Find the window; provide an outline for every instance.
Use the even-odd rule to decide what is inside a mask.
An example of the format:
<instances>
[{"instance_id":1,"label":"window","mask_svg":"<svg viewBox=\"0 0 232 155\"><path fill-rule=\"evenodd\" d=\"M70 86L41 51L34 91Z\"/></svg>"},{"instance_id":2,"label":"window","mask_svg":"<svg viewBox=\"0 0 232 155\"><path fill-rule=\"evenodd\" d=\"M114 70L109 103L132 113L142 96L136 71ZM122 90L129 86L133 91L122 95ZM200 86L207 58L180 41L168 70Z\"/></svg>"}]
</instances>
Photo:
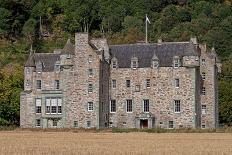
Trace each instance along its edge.
<instances>
[{"instance_id":1,"label":"window","mask_svg":"<svg viewBox=\"0 0 232 155\"><path fill-rule=\"evenodd\" d=\"M206 76L206 73L204 72L202 72L202 80L205 80Z\"/></svg>"},{"instance_id":2,"label":"window","mask_svg":"<svg viewBox=\"0 0 232 155\"><path fill-rule=\"evenodd\" d=\"M55 119L53 121L53 127L57 127L58 121L59 120Z\"/></svg>"},{"instance_id":3,"label":"window","mask_svg":"<svg viewBox=\"0 0 232 155\"><path fill-rule=\"evenodd\" d=\"M110 107L110 112L112 113L116 112L116 100L111 100Z\"/></svg>"},{"instance_id":4,"label":"window","mask_svg":"<svg viewBox=\"0 0 232 155\"><path fill-rule=\"evenodd\" d=\"M133 60L132 63L132 68L135 69L137 68L137 61Z\"/></svg>"},{"instance_id":5,"label":"window","mask_svg":"<svg viewBox=\"0 0 232 155\"><path fill-rule=\"evenodd\" d=\"M118 61L114 60L112 62L112 68L117 68L117 62Z\"/></svg>"},{"instance_id":6,"label":"window","mask_svg":"<svg viewBox=\"0 0 232 155\"><path fill-rule=\"evenodd\" d=\"M202 65L205 65L206 60L204 59L202 59L201 62Z\"/></svg>"},{"instance_id":7,"label":"window","mask_svg":"<svg viewBox=\"0 0 232 155\"><path fill-rule=\"evenodd\" d=\"M92 77L93 75L93 69L89 69L88 72L89 77Z\"/></svg>"},{"instance_id":8,"label":"window","mask_svg":"<svg viewBox=\"0 0 232 155\"><path fill-rule=\"evenodd\" d=\"M93 56L91 55L89 55L88 61L90 64L93 60Z\"/></svg>"},{"instance_id":9,"label":"window","mask_svg":"<svg viewBox=\"0 0 232 155\"><path fill-rule=\"evenodd\" d=\"M202 105L201 110L202 114L206 114L206 105Z\"/></svg>"},{"instance_id":10,"label":"window","mask_svg":"<svg viewBox=\"0 0 232 155\"><path fill-rule=\"evenodd\" d=\"M55 89L60 89L60 81L59 80L55 80Z\"/></svg>"},{"instance_id":11,"label":"window","mask_svg":"<svg viewBox=\"0 0 232 155\"><path fill-rule=\"evenodd\" d=\"M173 129L174 127L174 122L173 121L169 121L168 127L169 129Z\"/></svg>"},{"instance_id":12,"label":"window","mask_svg":"<svg viewBox=\"0 0 232 155\"><path fill-rule=\"evenodd\" d=\"M112 88L116 88L116 80L114 78L112 81Z\"/></svg>"},{"instance_id":13,"label":"window","mask_svg":"<svg viewBox=\"0 0 232 155\"><path fill-rule=\"evenodd\" d=\"M126 112L132 112L132 100L127 100L126 103Z\"/></svg>"},{"instance_id":14,"label":"window","mask_svg":"<svg viewBox=\"0 0 232 155\"><path fill-rule=\"evenodd\" d=\"M180 113L180 100L175 100L174 103L174 112L176 113Z\"/></svg>"},{"instance_id":15,"label":"window","mask_svg":"<svg viewBox=\"0 0 232 155\"><path fill-rule=\"evenodd\" d=\"M204 87L202 87L202 95L206 95L206 88Z\"/></svg>"},{"instance_id":16,"label":"window","mask_svg":"<svg viewBox=\"0 0 232 155\"><path fill-rule=\"evenodd\" d=\"M201 127L203 128L201 129L205 129L205 127L206 127L203 123Z\"/></svg>"},{"instance_id":17,"label":"window","mask_svg":"<svg viewBox=\"0 0 232 155\"><path fill-rule=\"evenodd\" d=\"M26 80L26 86L29 86L30 84L29 80Z\"/></svg>"},{"instance_id":18,"label":"window","mask_svg":"<svg viewBox=\"0 0 232 155\"><path fill-rule=\"evenodd\" d=\"M147 100L143 100L143 111L145 112L149 112L149 100L145 99Z\"/></svg>"},{"instance_id":19,"label":"window","mask_svg":"<svg viewBox=\"0 0 232 155\"><path fill-rule=\"evenodd\" d=\"M93 84L88 84L88 92L91 93L93 92Z\"/></svg>"},{"instance_id":20,"label":"window","mask_svg":"<svg viewBox=\"0 0 232 155\"><path fill-rule=\"evenodd\" d=\"M140 85L136 85L135 87L135 91L138 92L140 91Z\"/></svg>"},{"instance_id":21,"label":"window","mask_svg":"<svg viewBox=\"0 0 232 155\"><path fill-rule=\"evenodd\" d=\"M62 114L62 99L60 98L46 98L46 104L45 102L46 107L45 112L47 114Z\"/></svg>"},{"instance_id":22,"label":"window","mask_svg":"<svg viewBox=\"0 0 232 155\"><path fill-rule=\"evenodd\" d=\"M55 72L59 72L60 70L60 66L57 64L55 64L54 68Z\"/></svg>"},{"instance_id":23,"label":"window","mask_svg":"<svg viewBox=\"0 0 232 155\"><path fill-rule=\"evenodd\" d=\"M175 79L175 87L178 88L179 88L180 85L179 80L180 79Z\"/></svg>"},{"instance_id":24,"label":"window","mask_svg":"<svg viewBox=\"0 0 232 155\"><path fill-rule=\"evenodd\" d=\"M146 88L150 88L150 79L146 79Z\"/></svg>"},{"instance_id":25,"label":"window","mask_svg":"<svg viewBox=\"0 0 232 155\"><path fill-rule=\"evenodd\" d=\"M35 99L36 108L36 112L37 114L41 114L41 109L42 99Z\"/></svg>"},{"instance_id":26,"label":"window","mask_svg":"<svg viewBox=\"0 0 232 155\"><path fill-rule=\"evenodd\" d=\"M87 121L87 127L90 128L91 126L91 121Z\"/></svg>"},{"instance_id":27,"label":"window","mask_svg":"<svg viewBox=\"0 0 232 155\"><path fill-rule=\"evenodd\" d=\"M174 62L174 68L178 68L180 66L179 61L179 59L175 59Z\"/></svg>"},{"instance_id":28,"label":"window","mask_svg":"<svg viewBox=\"0 0 232 155\"><path fill-rule=\"evenodd\" d=\"M71 54L67 54L66 58L69 59L71 59Z\"/></svg>"},{"instance_id":29,"label":"window","mask_svg":"<svg viewBox=\"0 0 232 155\"><path fill-rule=\"evenodd\" d=\"M159 66L159 61L157 60L153 60L153 68L158 68Z\"/></svg>"},{"instance_id":30,"label":"window","mask_svg":"<svg viewBox=\"0 0 232 155\"><path fill-rule=\"evenodd\" d=\"M41 82L42 84L41 80L37 80L36 83L36 87L37 89L41 89Z\"/></svg>"},{"instance_id":31,"label":"window","mask_svg":"<svg viewBox=\"0 0 232 155\"><path fill-rule=\"evenodd\" d=\"M76 128L78 127L78 121L74 121L73 127Z\"/></svg>"},{"instance_id":32,"label":"window","mask_svg":"<svg viewBox=\"0 0 232 155\"><path fill-rule=\"evenodd\" d=\"M93 103L94 102L88 102L88 111L93 111L94 108Z\"/></svg>"},{"instance_id":33,"label":"window","mask_svg":"<svg viewBox=\"0 0 232 155\"><path fill-rule=\"evenodd\" d=\"M44 63L40 62L36 65L36 69L37 73L42 73L43 64Z\"/></svg>"},{"instance_id":34,"label":"window","mask_svg":"<svg viewBox=\"0 0 232 155\"><path fill-rule=\"evenodd\" d=\"M36 119L36 127L40 127L41 125L41 120L40 119Z\"/></svg>"},{"instance_id":35,"label":"window","mask_svg":"<svg viewBox=\"0 0 232 155\"><path fill-rule=\"evenodd\" d=\"M126 80L126 87L129 88L130 88L130 84L131 86L130 81L131 80Z\"/></svg>"},{"instance_id":36,"label":"window","mask_svg":"<svg viewBox=\"0 0 232 155\"><path fill-rule=\"evenodd\" d=\"M29 74L30 73L30 69L28 68L26 68L26 74Z\"/></svg>"}]
</instances>

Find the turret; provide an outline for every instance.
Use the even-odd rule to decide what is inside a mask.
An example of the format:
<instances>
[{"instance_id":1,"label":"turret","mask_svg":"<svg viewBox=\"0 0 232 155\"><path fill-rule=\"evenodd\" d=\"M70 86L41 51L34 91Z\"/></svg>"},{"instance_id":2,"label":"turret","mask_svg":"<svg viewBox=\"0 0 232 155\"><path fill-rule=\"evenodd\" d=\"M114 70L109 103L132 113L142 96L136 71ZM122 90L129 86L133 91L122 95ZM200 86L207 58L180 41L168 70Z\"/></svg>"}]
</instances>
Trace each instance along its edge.
<instances>
[{"instance_id":1,"label":"turret","mask_svg":"<svg viewBox=\"0 0 232 155\"><path fill-rule=\"evenodd\" d=\"M200 62L199 58L199 54L197 50L197 46L196 48L197 45L196 38L191 38L191 39L187 48L184 56L183 57L183 66L188 67L195 67L200 65L199 60Z\"/></svg>"},{"instance_id":2,"label":"turret","mask_svg":"<svg viewBox=\"0 0 232 155\"><path fill-rule=\"evenodd\" d=\"M56 63L61 65L59 66L62 66L64 68L68 68L73 65L73 58L75 54L75 48L73 44L71 43L70 39L68 39L66 44L62 50L61 54L60 55L60 62L58 62Z\"/></svg>"},{"instance_id":3,"label":"turret","mask_svg":"<svg viewBox=\"0 0 232 155\"><path fill-rule=\"evenodd\" d=\"M33 82L33 72L35 71L35 67L34 54L32 48L33 47L31 47L29 56L27 61L24 67L24 90L26 91L30 91L32 90Z\"/></svg>"}]
</instances>

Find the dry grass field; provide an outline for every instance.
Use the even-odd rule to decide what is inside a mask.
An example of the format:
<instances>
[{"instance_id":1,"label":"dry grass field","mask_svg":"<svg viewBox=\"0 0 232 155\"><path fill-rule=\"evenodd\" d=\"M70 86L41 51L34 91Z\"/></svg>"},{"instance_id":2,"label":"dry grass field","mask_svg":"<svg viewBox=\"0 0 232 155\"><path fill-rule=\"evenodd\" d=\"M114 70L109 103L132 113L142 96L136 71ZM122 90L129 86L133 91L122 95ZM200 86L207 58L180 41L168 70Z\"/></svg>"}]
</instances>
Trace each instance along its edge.
<instances>
[{"instance_id":1,"label":"dry grass field","mask_svg":"<svg viewBox=\"0 0 232 155\"><path fill-rule=\"evenodd\" d=\"M25 155L72 155L76 154L93 155L146 155L146 154L153 155L232 155L232 133L158 133L140 133L142 132L134 133L94 133L84 132L80 133L66 132L53 132L19 131L2 131L0 134L0 154L12 155L16 154Z\"/></svg>"}]
</instances>

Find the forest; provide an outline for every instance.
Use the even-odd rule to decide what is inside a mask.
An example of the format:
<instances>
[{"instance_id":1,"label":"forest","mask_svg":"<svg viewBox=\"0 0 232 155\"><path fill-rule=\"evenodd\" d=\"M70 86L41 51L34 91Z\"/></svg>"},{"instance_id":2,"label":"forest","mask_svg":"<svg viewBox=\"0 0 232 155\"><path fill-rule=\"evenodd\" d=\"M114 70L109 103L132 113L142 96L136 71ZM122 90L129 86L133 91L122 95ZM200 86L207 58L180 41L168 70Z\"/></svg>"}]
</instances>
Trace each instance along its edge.
<instances>
[{"instance_id":1,"label":"forest","mask_svg":"<svg viewBox=\"0 0 232 155\"><path fill-rule=\"evenodd\" d=\"M148 36L149 42L156 42L160 38L165 41L188 41L191 37L196 36L199 43L206 43L209 49L214 47L222 62L222 72L219 76L219 107L220 123L224 125L232 125L232 4L232 0L0 0L0 126L5 125L19 125L19 111L20 93L23 89L23 67L32 45L34 52L51 52L57 48L62 48L68 38L74 39L74 33L79 32L88 31L91 37L106 37L110 44L119 44L134 43L144 40L145 32L145 15L147 14L151 22L148 26Z\"/></svg>"}]
</instances>

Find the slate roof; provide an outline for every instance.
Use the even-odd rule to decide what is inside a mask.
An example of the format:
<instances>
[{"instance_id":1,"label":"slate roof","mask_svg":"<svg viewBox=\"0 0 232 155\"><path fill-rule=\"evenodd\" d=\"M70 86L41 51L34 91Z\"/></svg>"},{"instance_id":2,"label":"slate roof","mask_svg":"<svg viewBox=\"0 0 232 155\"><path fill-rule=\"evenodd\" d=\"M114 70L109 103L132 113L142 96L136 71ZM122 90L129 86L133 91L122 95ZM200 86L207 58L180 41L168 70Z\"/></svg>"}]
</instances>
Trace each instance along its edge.
<instances>
[{"instance_id":1,"label":"slate roof","mask_svg":"<svg viewBox=\"0 0 232 155\"><path fill-rule=\"evenodd\" d=\"M60 54L48 53L33 53L35 54L31 54L28 59L25 65L25 67L35 67L37 63L41 62L43 64L42 71L45 72L50 72L54 70L54 67L57 60L58 62L60 58Z\"/></svg>"},{"instance_id":2,"label":"slate roof","mask_svg":"<svg viewBox=\"0 0 232 155\"><path fill-rule=\"evenodd\" d=\"M71 43L70 39L68 39L66 44L62 50L62 54L70 54L74 55L75 53L75 46Z\"/></svg>"},{"instance_id":3,"label":"slate roof","mask_svg":"<svg viewBox=\"0 0 232 155\"><path fill-rule=\"evenodd\" d=\"M155 54L158 59L159 59L159 66L163 67L167 67L172 66L173 62L173 57L175 56L179 56L180 58L184 56L199 56L199 54L192 42L163 42L165 43L157 44L137 44L117 45L111 45L110 48L110 52L112 56L113 57L117 58L119 68L130 68L131 66L131 58L133 57L137 57L138 59L139 64L139 68L147 67L151 67L151 65L152 59Z\"/></svg>"}]
</instances>

